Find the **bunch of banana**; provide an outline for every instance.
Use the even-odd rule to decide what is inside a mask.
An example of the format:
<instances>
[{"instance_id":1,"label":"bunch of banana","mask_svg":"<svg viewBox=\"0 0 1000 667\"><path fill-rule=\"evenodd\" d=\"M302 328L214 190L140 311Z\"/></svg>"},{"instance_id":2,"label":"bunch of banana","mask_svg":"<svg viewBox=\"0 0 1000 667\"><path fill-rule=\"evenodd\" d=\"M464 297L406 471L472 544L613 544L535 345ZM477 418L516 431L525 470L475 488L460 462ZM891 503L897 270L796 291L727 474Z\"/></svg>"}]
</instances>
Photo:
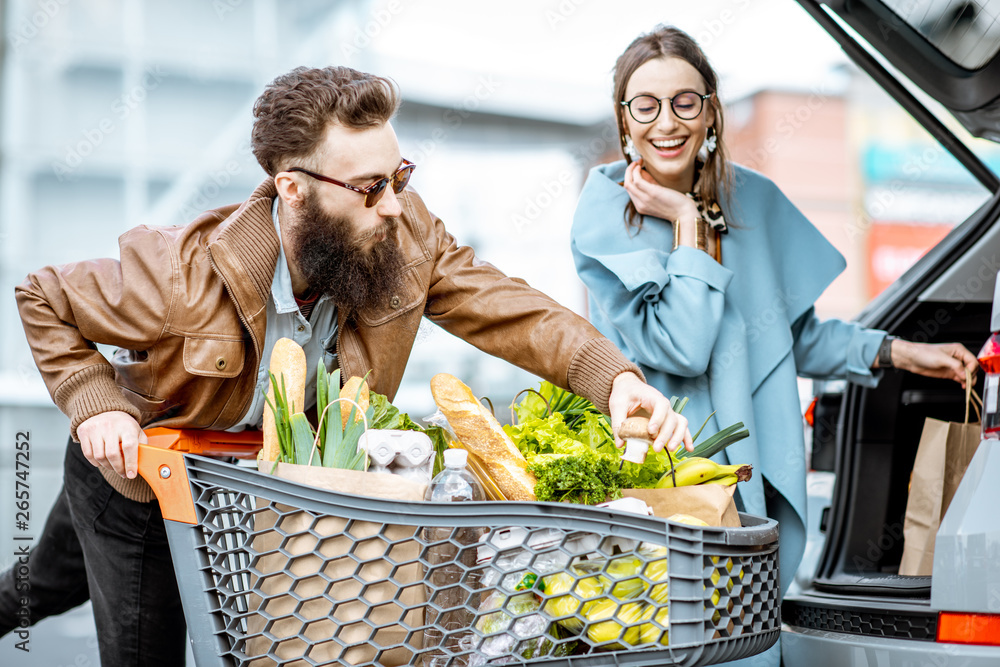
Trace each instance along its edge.
<instances>
[{"instance_id":1,"label":"bunch of banana","mask_svg":"<svg viewBox=\"0 0 1000 667\"><path fill-rule=\"evenodd\" d=\"M706 484L731 485L741 481L748 481L752 475L752 466L748 464L742 464L722 465L710 459L701 457L686 458L675 464L672 473L669 469L656 484L656 488L668 488Z\"/></svg>"}]
</instances>

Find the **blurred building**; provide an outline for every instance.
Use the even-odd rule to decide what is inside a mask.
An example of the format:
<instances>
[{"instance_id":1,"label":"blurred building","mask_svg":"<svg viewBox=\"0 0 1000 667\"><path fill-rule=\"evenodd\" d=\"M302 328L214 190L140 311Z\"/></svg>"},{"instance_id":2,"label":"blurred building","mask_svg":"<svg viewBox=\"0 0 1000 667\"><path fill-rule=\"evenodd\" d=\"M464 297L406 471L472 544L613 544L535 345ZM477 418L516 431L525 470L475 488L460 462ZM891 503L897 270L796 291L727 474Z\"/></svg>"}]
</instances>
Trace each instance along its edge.
<instances>
[{"instance_id":1,"label":"blurred building","mask_svg":"<svg viewBox=\"0 0 1000 667\"><path fill-rule=\"evenodd\" d=\"M864 75L850 69L843 84L808 90L763 90L729 105L729 142L734 160L769 176L847 259L847 267L816 303L820 317L851 318L874 297L911 267L921 256L988 199L988 192L887 95ZM976 152L996 171L1000 166L1000 152L989 142L973 140ZM952 122L953 131L967 137L962 129Z\"/></svg>"},{"instance_id":2,"label":"blurred building","mask_svg":"<svg viewBox=\"0 0 1000 667\"><path fill-rule=\"evenodd\" d=\"M459 240L507 273L524 279L578 312L585 313L586 293L575 273L568 242L573 211L588 167L619 156L618 140L603 82L580 83L568 70L479 74L457 63L428 65L412 57L421 38L407 34L409 17L404 2L340 0L11 0L2 4L4 48L0 134L0 440L25 430L31 434L32 534L38 534L60 484L68 421L53 405L31 359L13 300L13 288L31 271L47 264L117 255L116 237L133 226L182 224L207 208L242 201L265 176L248 149L252 104L268 80L298 65L345 64L394 77L400 84L404 102L395 126L404 156L419 164L411 183ZM848 268L818 305L823 315L848 317L985 197L924 135L875 86L850 76L846 84L818 90L765 90L728 103L733 158L770 176L848 258ZM419 420L435 410L427 384L432 374L449 371L492 400L502 421L512 396L539 380L424 323L395 403ZM34 664L85 664L78 659L96 656L92 623L78 616L36 630ZM593 32L605 18L584 11L537 18L548 35L583 20ZM13 447L0 457L0 479L13 480ZM511 36L512 55L530 62L530 46ZM13 517L13 493L0 494L0 517ZM12 545L12 520L0 520L0 544ZM0 664L12 664L10 637L0 644ZM391 48L377 48L378 39L392 33ZM14 551L5 549L0 568L9 565Z\"/></svg>"},{"instance_id":3,"label":"blurred building","mask_svg":"<svg viewBox=\"0 0 1000 667\"><path fill-rule=\"evenodd\" d=\"M731 153L734 161L758 171L773 180L791 200L847 259L848 268L821 297L816 309L824 316L851 317L865 302L864 272L859 270L863 264L864 232L855 237L844 233L855 224L853 205L858 195L859 185L854 177L857 168L852 149L847 140L848 120L848 103L843 94L788 91L762 91L732 103L728 117ZM743 224L767 224L767 221L747 221Z\"/></svg>"},{"instance_id":4,"label":"blurred building","mask_svg":"<svg viewBox=\"0 0 1000 667\"><path fill-rule=\"evenodd\" d=\"M582 167L614 140L601 118L578 113L562 119L545 101L511 93L510 79L442 71L409 71L406 56L379 55L372 42L401 11L401 3L336 0L175 0L89 0L85 2L16 0L3 4L6 45L3 74L0 186L0 407L0 434L31 433L31 535L37 535L61 485L68 421L53 405L30 356L13 298L14 287L39 266L118 255L116 237L135 225L181 225L208 208L244 200L265 176L249 149L252 104L268 81L297 65L344 64L392 76L400 82L404 103L395 124L403 154L419 164L412 183L461 243L473 246L481 258L539 287L582 313L584 292L574 272L567 240L571 215L582 180ZM418 419L435 411L428 383L433 373L450 372L462 378L481 395L491 395L502 420L513 395L539 380L425 323L395 403ZM74 654L96 655L96 647L45 642L46 632L92 641L92 624L74 617L36 631L37 664L74 664ZM0 458L0 479L14 479L13 447ZM0 521L0 544L13 544L13 519ZM0 516L14 517L12 493L0 495ZM0 643L0 665L8 662L9 638ZM0 568L11 564L12 548L0 555Z\"/></svg>"},{"instance_id":5,"label":"blurred building","mask_svg":"<svg viewBox=\"0 0 1000 667\"><path fill-rule=\"evenodd\" d=\"M247 146L251 102L266 82L295 63L320 61L337 30L348 30L364 18L366 4L315 0L296 3L182 0L94 0L86 2L13 0L2 4L4 32L0 241L0 408L0 432L8 443L17 431L31 434L31 535L38 535L61 482L68 421L52 404L32 361L15 308L13 289L33 268L93 257L117 256L116 236L137 224L179 224L203 209L244 199L263 176ZM11 636L0 643L0 664L96 664L92 622L84 611L44 623L32 633L31 654L14 653ZM14 492L1 496L0 543L12 545ZM3 488L12 489L14 450L9 446L0 460ZM9 566L15 550L4 548L0 567Z\"/></svg>"}]
</instances>

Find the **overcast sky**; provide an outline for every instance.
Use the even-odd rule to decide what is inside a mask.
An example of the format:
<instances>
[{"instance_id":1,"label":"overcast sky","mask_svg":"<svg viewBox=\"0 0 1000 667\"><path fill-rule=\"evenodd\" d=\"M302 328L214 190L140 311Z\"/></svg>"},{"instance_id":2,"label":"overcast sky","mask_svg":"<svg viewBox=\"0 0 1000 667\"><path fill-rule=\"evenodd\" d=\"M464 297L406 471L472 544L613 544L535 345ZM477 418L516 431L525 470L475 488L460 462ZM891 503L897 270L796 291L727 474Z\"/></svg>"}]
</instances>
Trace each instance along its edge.
<instances>
[{"instance_id":1,"label":"overcast sky","mask_svg":"<svg viewBox=\"0 0 1000 667\"><path fill-rule=\"evenodd\" d=\"M811 88L819 72L846 61L840 49L797 3L790 0L507 0L503 2L469 2L465 0L390 0L374 3L370 15L361 17L362 23L377 29L366 64L374 69L388 68L410 98L438 97L452 85L456 96L465 94L475 77L487 72L505 83L504 90L491 101L499 106L524 104L553 92L569 96L559 104L572 107L578 122L592 122L605 114L614 61L634 37L662 22L676 25L696 37L721 75L723 98L735 98L760 88ZM429 67L454 73L451 77L426 77Z\"/></svg>"}]
</instances>

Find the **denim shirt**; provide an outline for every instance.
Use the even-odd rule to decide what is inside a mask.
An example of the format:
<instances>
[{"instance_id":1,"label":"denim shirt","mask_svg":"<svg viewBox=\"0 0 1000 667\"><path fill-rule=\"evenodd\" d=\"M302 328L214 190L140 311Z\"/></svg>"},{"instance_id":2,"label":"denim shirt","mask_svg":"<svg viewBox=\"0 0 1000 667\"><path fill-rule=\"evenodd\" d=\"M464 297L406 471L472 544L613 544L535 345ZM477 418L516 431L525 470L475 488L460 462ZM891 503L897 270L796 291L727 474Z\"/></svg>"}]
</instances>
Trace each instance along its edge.
<instances>
[{"instance_id":1,"label":"denim shirt","mask_svg":"<svg viewBox=\"0 0 1000 667\"><path fill-rule=\"evenodd\" d=\"M336 356L337 308L328 295L319 296L309 320L303 317L295 301L286 257L282 242L267 306L266 331L261 362L257 375L257 387L247 413L230 431L261 427L266 404L264 396L269 384L269 365L271 353L277 340L286 337L298 343L304 349L307 365L305 409L313 407L316 401L316 379L319 362L321 358L330 372L338 367ZM281 235L278 208L279 198L275 197L272 211L274 225L281 243Z\"/></svg>"}]
</instances>

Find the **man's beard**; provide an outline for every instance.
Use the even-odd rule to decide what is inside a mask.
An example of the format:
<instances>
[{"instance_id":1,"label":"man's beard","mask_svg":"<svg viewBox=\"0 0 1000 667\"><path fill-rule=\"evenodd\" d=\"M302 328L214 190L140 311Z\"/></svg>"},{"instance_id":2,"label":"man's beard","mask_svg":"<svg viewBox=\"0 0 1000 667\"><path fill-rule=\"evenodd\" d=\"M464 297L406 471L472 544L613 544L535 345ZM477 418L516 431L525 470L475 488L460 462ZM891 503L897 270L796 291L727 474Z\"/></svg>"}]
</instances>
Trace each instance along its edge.
<instances>
[{"instance_id":1,"label":"man's beard","mask_svg":"<svg viewBox=\"0 0 1000 667\"><path fill-rule=\"evenodd\" d=\"M385 218L383 228L387 237L368 249L364 245L371 235L359 239L355 237L355 226L349 218L330 214L323 210L314 195L307 195L300 210L296 233L291 249L298 268L313 294L327 295L349 316L371 309L380 309L397 293L402 284L403 255L398 245L397 234L398 222L396 218Z\"/></svg>"}]
</instances>

